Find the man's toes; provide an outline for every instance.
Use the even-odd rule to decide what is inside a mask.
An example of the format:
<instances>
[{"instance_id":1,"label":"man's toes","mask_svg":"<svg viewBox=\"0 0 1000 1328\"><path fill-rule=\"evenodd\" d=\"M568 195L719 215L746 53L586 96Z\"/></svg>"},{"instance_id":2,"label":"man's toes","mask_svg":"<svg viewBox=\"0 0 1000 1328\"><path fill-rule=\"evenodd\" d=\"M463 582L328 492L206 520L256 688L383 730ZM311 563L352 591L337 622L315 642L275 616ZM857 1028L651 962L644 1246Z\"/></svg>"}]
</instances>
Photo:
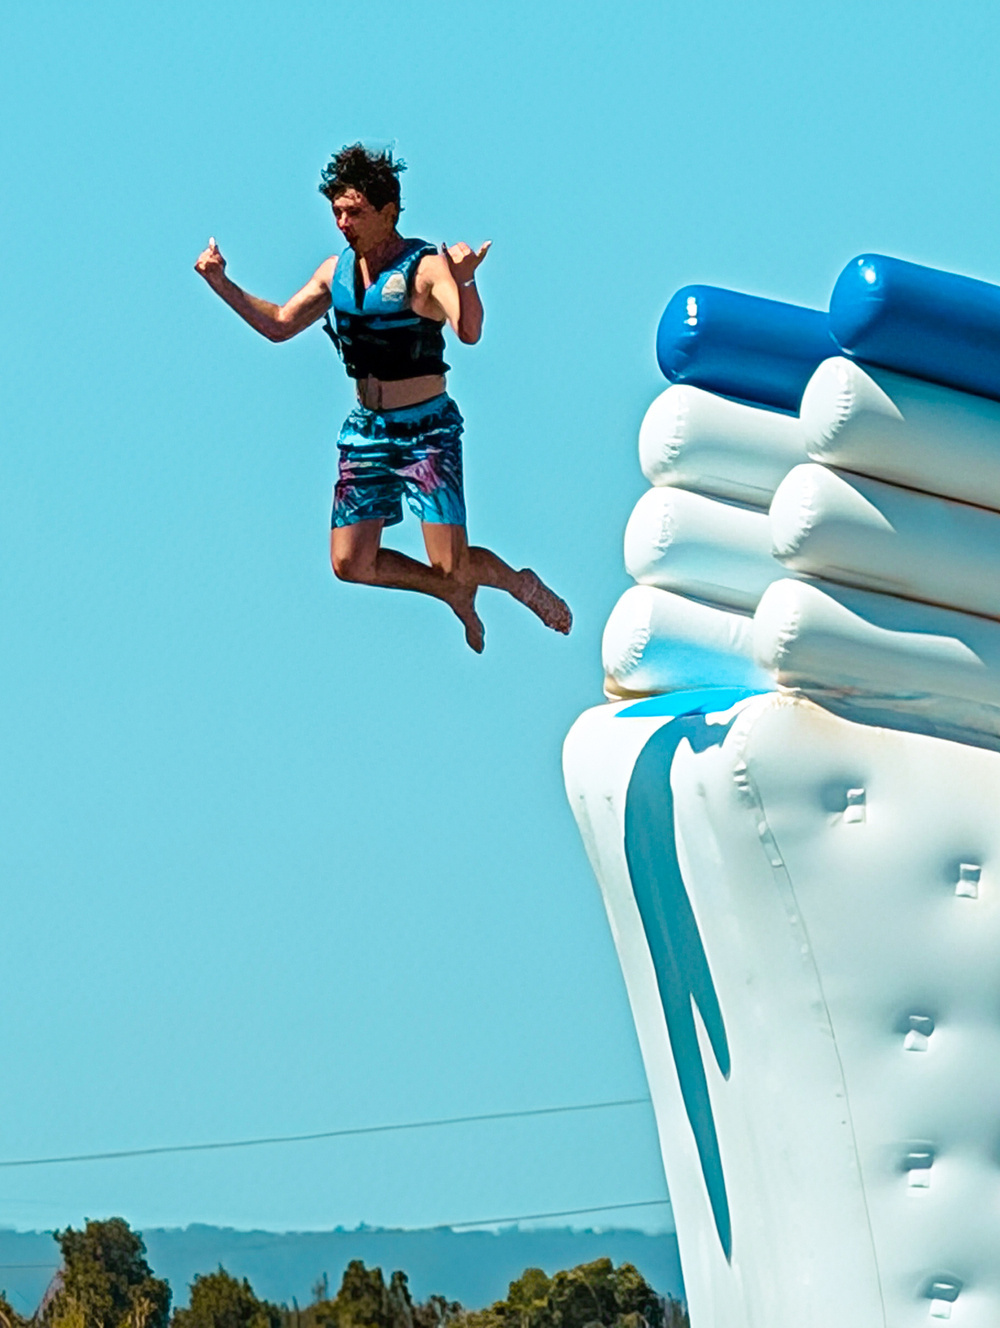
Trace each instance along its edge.
<instances>
[{"instance_id":1,"label":"man's toes","mask_svg":"<svg viewBox=\"0 0 1000 1328\"><path fill-rule=\"evenodd\" d=\"M482 622L477 615L473 615L471 620L464 620L466 642L475 653L482 653L485 645L485 630Z\"/></svg>"},{"instance_id":2,"label":"man's toes","mask_svg":"<svg viewBox=\"0 0 1000 1328\"><path fill-rule=\"evenodd\" d=\"M485 645L485 628L471 601L468 605L456 608L456 612L464 626L466 642L476 653L482 653Z\"/></svg>"},{"instance_id":3,"label":"man's toes","mask_svg":"<svg viewBox=\"0 0 1000 1328\"><path fill-rule=\"evenodd\" d=\"M572 624L572 614L568 604L546 586L532 569L523 569L520 574L522 590L521 601L538 616L545 625L563 634L569 634Z\"/></svg>"},{"instance_id":4,"label":"man's toes","mask_svg":"<svg viewBox=\"0 0 1000 1328\"><path fill-rule=\"evenodd\" d=\"M464 589L451 600L451 607L464 626L467 645L477 653L482 653L485 643L485 628L475 608L475 588L470 590Z\"/></svg>"}]
</instances>

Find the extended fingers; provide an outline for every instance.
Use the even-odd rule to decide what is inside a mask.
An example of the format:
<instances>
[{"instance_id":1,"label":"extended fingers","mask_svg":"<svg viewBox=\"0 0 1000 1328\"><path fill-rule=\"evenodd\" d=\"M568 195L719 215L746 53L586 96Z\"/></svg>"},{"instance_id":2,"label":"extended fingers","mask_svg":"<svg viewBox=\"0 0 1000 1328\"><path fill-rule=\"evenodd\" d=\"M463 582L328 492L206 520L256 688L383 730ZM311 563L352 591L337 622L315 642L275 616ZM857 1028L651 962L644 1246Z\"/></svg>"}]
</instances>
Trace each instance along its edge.
<instances>
[{"instance_id":1,"label":"extended fingers","mask_svg":"<svg viewBox=\"0 0 1000 1328\"><path fill-rule=\"evenodd\" d=\"M207 248L199 256L195 263L196 270L203 274L207 273L210 267L223 266L225 262L218 247L214 235L209 240Z\"/></svg>"},{"instance_id":2,"label":"extended fingers","mask_svg":"<svg viewBox=\"0 0 1000 1328\"><path fill-rule=\"evenodd\" d=\"M472 253L471 248L463 242L450 246L442 242L440 248L441 254L452 264L459 262Z\"/></svg>"},{"instance_id":3,"label":"extended fingers","mask_svg":"<svg viewBox=\"0 0 1000 1328\"><path fill-rule=\"evenodd\" d=\"M441 243L440 253L444 257L453 276L457 280L471 277L488 253L493 241L487 240L476 251L463 241L451 246Z\"/></svg>"}]
</instances>

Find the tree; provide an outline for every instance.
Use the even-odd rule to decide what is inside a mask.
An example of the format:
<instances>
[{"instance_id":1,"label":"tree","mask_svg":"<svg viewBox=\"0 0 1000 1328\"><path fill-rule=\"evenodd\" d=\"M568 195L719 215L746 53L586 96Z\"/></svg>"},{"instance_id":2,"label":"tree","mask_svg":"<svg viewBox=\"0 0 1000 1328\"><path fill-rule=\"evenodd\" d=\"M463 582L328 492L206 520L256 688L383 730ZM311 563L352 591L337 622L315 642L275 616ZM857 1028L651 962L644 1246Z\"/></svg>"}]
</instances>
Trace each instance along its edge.
<instances>
[{"instance_id":1,"label":"tree","mask_svg":"<svg viewBox=\"0 0 1000 1328\"><path fill-rule=\"evenodd\" d=\"M155 1278L145 1258L146 1250L142 1238L120 1217L104 1221L88 1221L82 1232L70 1228L54 1234L63 1256L60 1286L44 1309L42 1321L46 1328L167 1328L171 1294L167 1282Z\"/></svg>"},{"instance_id":2,"label":"tree","mask_svg":"<svg viewBox=\"0 0 1000 1328\"><path fill-rule=\"evenodd\" d=\"M5 1293L0 1293L0 1328L27 1328L28 1320L19 1315L7 1299Z\"/></svg>"},{"instance_id":3,"label":"tree","mask_svg":"<svg viewBox=\"0 0 1000 1328\"><path fill-rule=\"evenodd\" d=\"M368 1270L362 1260L353 1260L348 1264L336 1296L317 1307L316 1318L317 1325L327 1325L331 1328L412 1328L412 1306L405 1275L395 1272L387 1289L380 1267Z\"/></svg>"},{"instance_id":4,"label":"tree","mask_svg":"<svg viewBox=\"0 0 1000 1328\"><path fill-rule=\"evenodd\" d=\"M456 1301L448 1301L445 1297L438 1295L431 1295L425 1302L413 1304L413 1316L414 1328L446 1328L460 1318L464 1311L462 1305Z\"/></svg>"},{"instance_id":5,"label":"tree","mask_svg":"<svg viewBox=\"0 0 1000 1328\"><path fill-rule=\"evenodd\" d=\"M683 1303L672 1298L667 1298L664 1305L665 1315L664 1328L690 1328L690 1321L685 1307Z\"/></svg>"},{"instance_id":6,"label":"tree","mask_svg":"<svg viewBox=\"0 0 1000 1328\"><path fill-rule=\"evenodd\" d=\"M284 1328L445 1328L463 1314L462 1305L440 1296L432 1296L423 1304L413 1302L406 1275L399 1271L393 1272L387 1287L381 1268L368 1269L362 1261L356 1259L348 1265L336 1296L331 1299L326 1274L313 1287L313 1304L303 1310L284 1311Z\"/></svg>"},{"instance_id":7,"label":"tree","mask_svg":"<svg viewBox=\"0 0 1000 1328\"><path fill-rule=\"evenodd\" d=\"M632 1264L624 1263L616 1270L608 1257L555 1274L551 1279L542 1269L531 1268L509 1286L508 1298L484 1310L463 1314L461 1328L687 1328L687 1316L679 1302L660 1298Z\"/></svg>"},{"instance_id":8,"label":"tree","mask_svg":"<svg viewBox=\"0 0 1000 1328\"><path fill-rule=\"evenodd\" d=\"M257 1298L247 1278L240 1282L220 1266L214 1274L196 1275L191 1287L190 1304L188 1308L175 1310L171 1323L172 1328L281 1328L283 1317L281 1309Z\"/></svg>"}]
</instances>

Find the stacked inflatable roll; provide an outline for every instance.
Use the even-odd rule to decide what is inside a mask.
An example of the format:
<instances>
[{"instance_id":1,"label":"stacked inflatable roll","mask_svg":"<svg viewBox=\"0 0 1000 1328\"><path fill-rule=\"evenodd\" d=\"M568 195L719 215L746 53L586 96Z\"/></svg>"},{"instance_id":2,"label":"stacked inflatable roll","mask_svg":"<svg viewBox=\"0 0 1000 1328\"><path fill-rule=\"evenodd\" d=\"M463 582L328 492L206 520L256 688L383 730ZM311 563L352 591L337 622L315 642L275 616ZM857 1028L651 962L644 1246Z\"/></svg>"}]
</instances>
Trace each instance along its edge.
<instances>
[{"instance_id":1,"label":"stacked inflatable roll","mask_svg":"<svg viewBox=\"0 0 1000 1328\"><path fill-rule=\"evenodd\" d=\"M607 696L641 697L710 683L756 690L794 688L841 713L879 723L889 714L913 729L995 743L1000 737L1000 287L890 258L864 255L848 265L835 285L828 314L709 287L685 287L667 305L656 340L659 363L672 384L649 408L638 438L641 466L652 487L638 502L625 531L625 562L635 584L614 607L602 641Z\"/></svg>"}]
</instances>

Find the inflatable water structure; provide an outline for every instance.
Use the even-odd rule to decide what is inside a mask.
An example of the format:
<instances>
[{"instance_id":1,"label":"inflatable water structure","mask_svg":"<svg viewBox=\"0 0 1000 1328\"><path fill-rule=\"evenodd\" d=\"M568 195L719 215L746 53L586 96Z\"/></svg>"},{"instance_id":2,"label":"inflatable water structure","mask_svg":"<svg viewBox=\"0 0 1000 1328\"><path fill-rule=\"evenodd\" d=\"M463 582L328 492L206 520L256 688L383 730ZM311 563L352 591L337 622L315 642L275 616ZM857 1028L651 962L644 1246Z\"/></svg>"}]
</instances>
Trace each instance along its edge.
<instances>
[{"instance_id":1,"label":"inflatable water structure","mask_svg":"<svg viewBox=\"0 0 1000 1328\"><path fill-rule=\"evenodd\" d=\"M602 892L628 990L653 1101L694 1328L907 1328L948 1320L957 1328L1000 1326L1000 287L881 256L863 255L838 278L827 314L710 287L685 287L668 304L657 335L657 358L671 385L650 405L639 434L640 463L650 485L625 528L625 565L634 582L611 612L602 643L607 703L585 712L570 731L563 756L568 795Z\"/></svg>"}]
</instances>

